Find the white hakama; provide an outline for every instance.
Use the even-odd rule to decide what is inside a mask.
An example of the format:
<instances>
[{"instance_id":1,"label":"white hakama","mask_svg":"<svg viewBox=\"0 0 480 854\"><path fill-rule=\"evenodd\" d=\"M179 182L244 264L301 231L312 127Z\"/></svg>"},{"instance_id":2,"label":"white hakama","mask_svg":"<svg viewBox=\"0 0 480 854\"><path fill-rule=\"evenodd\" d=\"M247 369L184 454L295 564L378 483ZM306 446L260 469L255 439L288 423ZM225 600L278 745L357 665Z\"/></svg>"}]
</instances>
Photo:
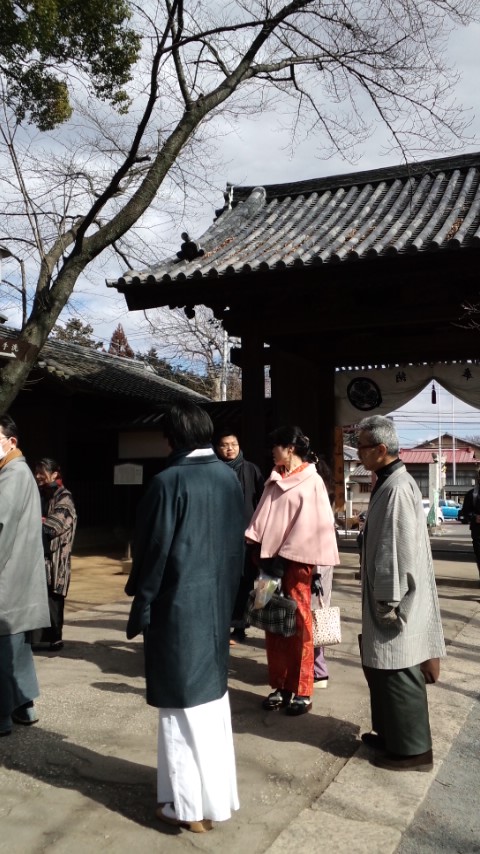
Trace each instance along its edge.
<instances>
[{"instance_id":1,"label":"white hakama","mask_svg":"<svg viewBox=\"0 0 480 854\"><path fill-rule=\"evenodd\" d=\"M157 803L173 803L176 816L181 821L189 822L207 819L214 821L225 821L231 817L231 812L239 808L230 706L228 692L222 698L187 709L159 708Z\"/></svg>"}]
</instances>

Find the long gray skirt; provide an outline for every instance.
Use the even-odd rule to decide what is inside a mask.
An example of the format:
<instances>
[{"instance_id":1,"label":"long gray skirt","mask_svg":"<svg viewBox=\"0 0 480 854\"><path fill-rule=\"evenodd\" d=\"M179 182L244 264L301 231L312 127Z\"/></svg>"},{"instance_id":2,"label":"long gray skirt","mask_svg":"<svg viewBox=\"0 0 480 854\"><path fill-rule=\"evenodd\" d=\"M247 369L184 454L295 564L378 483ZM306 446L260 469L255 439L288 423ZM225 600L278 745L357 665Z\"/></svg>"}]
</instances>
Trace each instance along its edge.
<instances>
[{"instance_id":1,"label":"long gray skirt","mask_svg":"<svg viewBox=\"0 0 480 854\"><path fill-rule=\"evenodd\" d=\"M0 718L8 718L15 709L39 696L39 690L31 644L27 640L28 635L24 632L0 637Z\"/></svg>"}]
</instances>

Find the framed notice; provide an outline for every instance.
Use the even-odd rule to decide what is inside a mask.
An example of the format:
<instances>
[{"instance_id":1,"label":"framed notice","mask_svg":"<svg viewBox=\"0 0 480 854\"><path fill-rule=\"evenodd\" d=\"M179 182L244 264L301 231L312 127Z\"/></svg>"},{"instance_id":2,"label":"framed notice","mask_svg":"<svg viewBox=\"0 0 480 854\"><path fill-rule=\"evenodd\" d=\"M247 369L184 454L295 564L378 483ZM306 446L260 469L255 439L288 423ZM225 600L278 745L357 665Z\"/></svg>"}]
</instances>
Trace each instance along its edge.
<instances>
[{"instance_id":1,"label":"framed notice","mask_svg":"<svg viewBox=\"0 0 480 854\"><path fill-rule=\"evenodd\" d=\"M143 481L143 466L138 464L128 463L125 463L114 466L114 485L142 485Z\"/></svg>"}]
</instances>

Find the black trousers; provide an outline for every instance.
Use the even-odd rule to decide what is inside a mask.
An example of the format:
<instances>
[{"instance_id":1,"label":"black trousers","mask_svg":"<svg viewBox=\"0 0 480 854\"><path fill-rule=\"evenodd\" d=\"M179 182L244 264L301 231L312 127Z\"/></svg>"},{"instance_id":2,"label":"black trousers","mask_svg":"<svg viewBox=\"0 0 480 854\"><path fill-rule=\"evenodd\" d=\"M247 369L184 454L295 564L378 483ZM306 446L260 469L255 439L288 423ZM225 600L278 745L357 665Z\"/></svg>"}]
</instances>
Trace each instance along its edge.
<instances>
[{"instance_id":1,"label":"black trousers","mask_svg":"<svg viewBox=\"0 0 480 854\"><path fill-rule=\"evenodd\" d=\"M245 623L244 616L250 591L253 590L255 580L258 574L258 569L252 560L251 555L251 550L247 548L245 555L243 571L235 601L232 617L231 625L235 628L245 628L247 624Z\"/></svg>"},{"instance_id":2,"label":"black trousers","mask_svg":"<svg viewBox=\"0 0 480 854\"><path fill-rule=\"evenodd\" d=\"M428 702L425 681L419 665L398 670L383 670L366 667L363 668L370 691L372 727L385 740L387 751L396 755L409 756L421 754L431 749L432 745L429 721Z\"/></svg>"},{"instance_id":3,"label":"black trousers","mask_svg":"<svg viewBox=\"0 0 480 854\"><path fill-rule=\"evenodd\" d=\"M63 627L64 621L64 613L65 597L49 590L48 593L48 600L51 626L35 630L31 634L33 644L44 643L55 643L62 640Z\"/></svg>"},{"instance_id":4,"label":"black trousers","mask_svg":"<svg viewBox=\"0 0 480 854\"><path fill-rule=\"evenodd\" d=\"M476 523L472 523L470 527L473 548L475 556L476 563L480 574L480 526Z\"/></svg>"}]
</instances>

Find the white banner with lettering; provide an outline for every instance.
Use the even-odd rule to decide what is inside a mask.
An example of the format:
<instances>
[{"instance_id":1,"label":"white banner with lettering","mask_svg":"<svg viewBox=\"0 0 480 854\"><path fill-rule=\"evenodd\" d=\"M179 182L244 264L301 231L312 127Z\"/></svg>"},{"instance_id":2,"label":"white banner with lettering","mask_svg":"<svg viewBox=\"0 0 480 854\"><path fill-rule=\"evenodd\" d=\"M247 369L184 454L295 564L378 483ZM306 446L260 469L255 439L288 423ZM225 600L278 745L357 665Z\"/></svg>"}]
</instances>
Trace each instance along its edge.
<instances>
[{"instance_id":1,"label":"white banner with lettering","mask_svg":"<svg viewBox=\"0 0 480 854\"><path fill-rule=\"evenodd\" d=\"M387 415L406 403L414 397L430 383L436 381L455 397L472 406L480 409L480 363L474 362L465 363L423 365L417 366L412 365L372 369L338 370L335 376L335 390L336 424L342 426L358 423L361 419L370 415Z\"/></svg>"}]
</instances>

